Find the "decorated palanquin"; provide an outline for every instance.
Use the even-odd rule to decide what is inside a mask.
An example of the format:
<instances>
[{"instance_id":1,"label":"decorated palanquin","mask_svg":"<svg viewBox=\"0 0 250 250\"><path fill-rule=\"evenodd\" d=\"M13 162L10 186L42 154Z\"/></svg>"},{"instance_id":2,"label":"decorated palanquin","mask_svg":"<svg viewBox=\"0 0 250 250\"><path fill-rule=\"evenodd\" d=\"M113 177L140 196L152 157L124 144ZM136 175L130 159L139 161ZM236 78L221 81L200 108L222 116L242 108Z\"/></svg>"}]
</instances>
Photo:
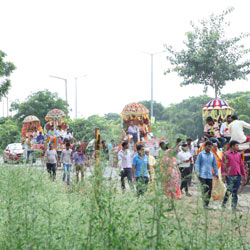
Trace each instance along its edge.
<instances>
[{"instance_id":1,"label":"decorated palanquin","mask_svg":"<svg viewBox=\"0 0 250 250\"><path fill-rule=\"evenodd\" d=\"M37 141L36 139L39 135L41 131L42 136L44 134L42 126L40 124L40 120L35 116L31 115L24 118L26 119L23 120L23 124L21 132L22 136L22 144L25 144L29 146L33 152L38 152L40 156L41 154L42 156L44 149L44 141Z\"/></svg>"},{"instance_id":2,"label":"decorated palanquin","mask_svg":"<svg viewBox=\"0 0 250 250\"><path fill-rule=\"evenodd\" d=\"M53 143L54 145L54 149L61 152L64 147L64 142L63 138L66 131L68 127L67 123L62 120L65 116L65 114L62 110L58 109L53 109L48 112L45 118L47 122L45 125L44 129L45 133L45 140L46 148L49 143Z\"/></svg>"},{"instance_id":3,"label":"decorated palanquin","mask_svg":"<svg viewBox=\"0 0 250 250\"><path fill-rule=\"evenodd\" d=\"M128 128L130 125L130 121L133 120L135 127L136 125L139 129L140 139L139 141L143 140L147 140L150 133L151 133L151 129L149 117L149 111L143 104L134 102L134 103L127 104L124 108L121 114L123 120L122 139L122 140L126 140L127 138L128 142L130 138L128 134Z\"/></svg>"}]
</instances>

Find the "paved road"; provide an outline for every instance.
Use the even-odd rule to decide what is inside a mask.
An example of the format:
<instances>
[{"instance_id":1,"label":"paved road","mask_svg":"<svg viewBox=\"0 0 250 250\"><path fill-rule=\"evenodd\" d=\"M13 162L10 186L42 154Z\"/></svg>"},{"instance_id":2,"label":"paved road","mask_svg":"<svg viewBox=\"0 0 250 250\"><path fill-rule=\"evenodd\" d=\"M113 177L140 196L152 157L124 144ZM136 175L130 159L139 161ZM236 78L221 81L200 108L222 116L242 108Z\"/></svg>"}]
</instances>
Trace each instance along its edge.
<instances>
[{"instance_id":1,"label":"paved road","mask_svg":"<svg viewBox=\"0 0 250 250\"><path fill-rule=\"evenodd\" d=\"M103 176L106 178L110 178L114 179L119 177L119 169L110 167L108 165L108 161L106 166L103 171ZM36 163L30 164L29 166L33 167L38 170L42 170L46 171L46 168L43 162L39 159L38 160L37 158ZM94 167L89 167L85 169L85 176L90 176L92 175L94 171ZM23 164L8 164L13 167L27 166L29 165ZM57 168L58 173L63 171L63 167L59 168ZM0 159L0 164L3 164L3 160L1 156ZM73 168L73 173L75 170L73 166Z\"/></svg>"}]
</instances>

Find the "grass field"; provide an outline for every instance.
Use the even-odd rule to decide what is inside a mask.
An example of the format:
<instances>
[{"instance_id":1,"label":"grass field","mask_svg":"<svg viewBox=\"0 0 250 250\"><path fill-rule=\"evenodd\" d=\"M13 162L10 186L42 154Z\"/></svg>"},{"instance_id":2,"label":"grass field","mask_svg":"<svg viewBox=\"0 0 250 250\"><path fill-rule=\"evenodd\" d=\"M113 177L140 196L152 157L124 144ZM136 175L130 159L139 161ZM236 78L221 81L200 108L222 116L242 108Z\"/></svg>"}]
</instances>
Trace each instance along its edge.
<instances>
[{"instance_id":1,"label":"grass field","mask_svg":"<svg viewBox=\"0 0 250 250\"><path fill-rule=\"evenodd\" d=\"M193 188L195 195L191 198L184 197L180 200L167 200L160 184L157 184L154 191L149 192L144 196L139 198L131 191L121 192L119 181L103 178L101 171L86 179L83 183L66 186L59 177L54 183L49 179L46 172L29 167L0 166L0 249L141 249L250 249L250 215L247 209L239 213L233 213L230 209L209 211L203 209L198 188Z\"/></svg>"}]
</instances>

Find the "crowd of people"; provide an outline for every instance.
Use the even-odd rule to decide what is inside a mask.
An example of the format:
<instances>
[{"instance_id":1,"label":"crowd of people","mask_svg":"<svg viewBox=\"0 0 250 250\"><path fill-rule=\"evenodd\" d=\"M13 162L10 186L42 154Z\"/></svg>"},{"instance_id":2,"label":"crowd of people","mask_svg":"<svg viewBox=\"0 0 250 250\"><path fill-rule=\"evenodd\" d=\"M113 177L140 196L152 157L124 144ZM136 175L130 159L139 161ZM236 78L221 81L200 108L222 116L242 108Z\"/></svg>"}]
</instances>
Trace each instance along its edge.
<instances>
[{"instance_id":1,"label":"crowd of people","mask_svg":"<svg viewBox=\"0 0 250 250\"><path fill-rule=\"evenodd\" d=\"M107 145L105 141L102 141L102 152L106 159L112 167L117 167L121 170L120 174L121 180L121 187L124 192L126 188L125 179L127 179L131 191L135 189L138 196L142 195L148 190L153 192L156 179L160 176L161 185L164 189L167 197L173 199L180 199L184 194L188 197L193 196L189 189L192 184L192 177L196 174L201 185L204 208L210 209L209 204L213 187L213 178L217 179L221 179L226 183L227 187L222 203L222 208L226 205L229 195L232 194L232 209L237 210L238 192L243 177L246 182L246 172L241 155L238 151L238 147L240 143L248 141L250 138L244 135L243 128L245 127L250 128L250 125L242 121L237 120L237 116L233 115L227 117L226 121L220 126L210 117L207 118L204 133L205 141L199 149L194 146L191 138L187 138L184 142L178 137L175 147L171 149L166 142L162 141L159 144L160 150L157 158L151 155L149 148L145 148L143 143L136 144L136 151L127 140L123 141L121 146L116 146L113 140ZM66 141L66 147L62 152L59 158L51 143L45 155L47 164L47 169L53 179L55 179L56 171L56 164L59 160L64 166L63 180L70 184L70 174L73 162L75 164L76 174L76 181L83 180L84 176L85 162L87 158L84 150L79 144L74 153L70 147L70 143ZM225 147L226 143L229 143L229 148L223 152L222 148ZM156 171L159 175L157 178ZM132 133L132 129L128 130Z\"/></svg>"}]
</instances>

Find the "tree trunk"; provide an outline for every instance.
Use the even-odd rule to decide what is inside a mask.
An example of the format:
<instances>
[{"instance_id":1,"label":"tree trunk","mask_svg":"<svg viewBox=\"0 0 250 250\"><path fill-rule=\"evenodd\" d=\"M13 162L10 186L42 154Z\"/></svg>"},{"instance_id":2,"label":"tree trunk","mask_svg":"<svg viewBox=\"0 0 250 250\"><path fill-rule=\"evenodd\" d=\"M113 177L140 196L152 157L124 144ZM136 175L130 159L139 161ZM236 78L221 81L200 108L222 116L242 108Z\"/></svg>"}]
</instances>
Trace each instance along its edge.
<instances>
[{"instance_id":1,"label":"tree trunk","mask_svg":"<svg viewBox=\"0 0 250 250\"><path fill-rule=\"evenodd\" d=\"M217 84L215 80L213 80L215 92L215 99L219 98L218 97L218 88Z\"/></svg>"},{"instance_id":2,"label":"tree trunk","mask_svg":"<svg viewBox=\"0 0 250 250\"><path fill-rule=\"evenodd\" d=\"M215 88L215 99L217 99L218 98L218 94L217 85Z\"/></svg>"}]
</instances>

